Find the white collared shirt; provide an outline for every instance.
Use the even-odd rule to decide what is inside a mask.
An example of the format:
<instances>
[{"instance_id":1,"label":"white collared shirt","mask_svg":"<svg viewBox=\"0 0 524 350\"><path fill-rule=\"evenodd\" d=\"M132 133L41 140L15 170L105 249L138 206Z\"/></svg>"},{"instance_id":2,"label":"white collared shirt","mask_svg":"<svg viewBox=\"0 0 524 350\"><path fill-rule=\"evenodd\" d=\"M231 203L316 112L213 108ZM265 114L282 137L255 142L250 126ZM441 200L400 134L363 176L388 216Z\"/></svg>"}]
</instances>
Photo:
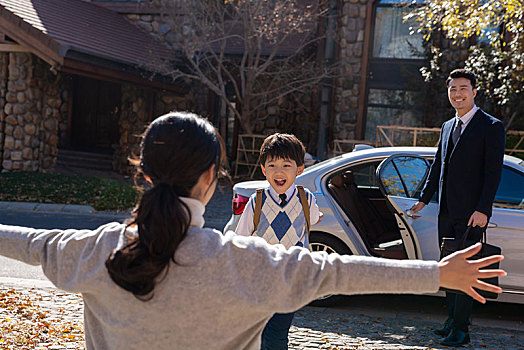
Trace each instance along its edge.
<instances>
[{"instance_id":1,"label":"white collared shirt","mask_svg":"<svg viewBox=\"0 0 524 350\"><path fill-rule=\"evenodd\" d=\"M462 135L465 129L475 114L479 109L480 108L475 105L474 104L473 108L461 117L458 117L457 113L455 116L456 119L454 128L456 128L456 126L459 120L462 121L463 124L461 130L461 135Z\"/></svg>"},{"instance_id":2,"label":"white collared shirt","mask_svg":"<svg viewBox=\"0 0 524 350\"><path fill-rule=\"evenodd\" d=\"M235 233L240 235L249 236L253 233L254 227L253 221L254 211L254 201L256 197L254 193L246 205L236 228ZM320 216L320 211L316 202L316 198L312 194L308 200L310 207L310 220L311 226L319 222ZM271 196L276 202L276 203L280 203L280 199L276 191L269 185L269 192ZM287 201L293 195L296 187L294 182L286 192Z\"/></svg>"},{"instance_id":3,"label":"white collared shirt","mask_svg":"<svg viewBox=\"0 0 524 350\"><path fill-rule=\"evenodd\" d=\"M281 201L281 200L278 193L276 192L272 186L269 186L269 192L271 196L275 201L275 202L280 203ZM285 192L286 196L286 200L289 201L289 198L293 195L296 186L294 184Z\"/></svg>"}]
</instances>

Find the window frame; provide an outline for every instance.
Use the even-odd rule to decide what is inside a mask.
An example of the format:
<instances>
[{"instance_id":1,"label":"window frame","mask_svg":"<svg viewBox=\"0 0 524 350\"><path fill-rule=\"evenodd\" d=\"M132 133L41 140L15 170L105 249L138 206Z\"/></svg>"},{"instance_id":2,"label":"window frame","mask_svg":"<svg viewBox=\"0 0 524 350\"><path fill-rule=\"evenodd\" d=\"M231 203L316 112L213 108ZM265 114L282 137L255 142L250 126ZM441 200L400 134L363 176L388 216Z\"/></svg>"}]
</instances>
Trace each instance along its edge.
<instances>
[{"instance_id":1,"label":"window frame","mask_svg":"<svg viewBox=\"0 0 524 350\"><path fill-rule=\"evenodd\" d=\"M368 10L369 16L365 36L366 36L365 51L363 57L363 73L361 81L362 86L361 91L357 121L357 139L365 139L366 135L366 127L368 115L368 107L384 107L383 104L377 105L369 102L369 93L371 89L394 90L409 91L409 80L402 77L402 74L391 74L391 72L403 72L421 82L423 77L420 74L420 69L427 64L427 57L406 59L396 58L381 58L373 56L376 25L377 8L384 7L394 7L404 3L407 7L420 6L424 4L424 0L416 0L415 2L402 0L398 1L385 0L368 3Z\"/></svg>"}]
</instances>

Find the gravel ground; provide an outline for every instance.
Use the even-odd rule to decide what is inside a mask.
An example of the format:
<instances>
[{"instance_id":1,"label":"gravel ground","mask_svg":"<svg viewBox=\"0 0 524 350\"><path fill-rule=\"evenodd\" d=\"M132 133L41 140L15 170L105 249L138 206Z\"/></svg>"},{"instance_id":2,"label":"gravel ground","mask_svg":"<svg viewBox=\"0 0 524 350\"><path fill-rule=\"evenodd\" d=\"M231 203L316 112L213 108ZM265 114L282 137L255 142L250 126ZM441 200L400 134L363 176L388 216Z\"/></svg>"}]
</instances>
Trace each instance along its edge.
<instances>
[{"instance_id":1,"label":"gravel ground","mask_svg":"<svg viewBox=\"0 0 524 350\"><path fill-rule=\"evenodd\" d=\"M360 314L343 313L334 309L320 309L306 306L296 314L291 331L289 344L291 350L314 349L354 349L358 350L429 349L449 349L439 344L440 338L433 334L433 330L440 327L439 323L434 321L417 317L398 318L384 317L372 317ZM472 341L466 348L471 349L505 349L509 350L524 349L524 332L515 330L475 326L471 332Z\"/></svg>"}]
</instances>

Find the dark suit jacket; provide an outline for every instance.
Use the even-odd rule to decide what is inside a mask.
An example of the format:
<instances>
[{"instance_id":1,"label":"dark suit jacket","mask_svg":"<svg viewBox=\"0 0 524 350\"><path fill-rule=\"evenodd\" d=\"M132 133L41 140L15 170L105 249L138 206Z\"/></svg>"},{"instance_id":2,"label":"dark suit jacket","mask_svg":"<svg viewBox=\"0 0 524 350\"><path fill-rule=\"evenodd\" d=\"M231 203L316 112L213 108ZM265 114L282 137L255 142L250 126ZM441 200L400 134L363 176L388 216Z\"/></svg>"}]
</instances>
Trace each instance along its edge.
<instances>
[{"instance_id":1,"label":"dark suit jacket","mask_svg":"<svg viewBox=\"0 0 524 350\"><path fill-rule=\"evenodd\" d=\"M472 118L453 149L448 150L448 144L455 122L455 117L447 121L442 126L437 153L430 170L428 178L421 195L421 201L427 204L438 187L439 199L442 198L442 190L446 190L445 196L449 215L451 219L464 219L468 220L474 211L479 211L490 217L492 213L492 205L499 183L501 175L505 144L505 130L502 122L479 109ZM447 151L452 151L449 157L449 164L446 164ZM443 208L440 200L439 211Z\"/></svg>"}]
</instances>

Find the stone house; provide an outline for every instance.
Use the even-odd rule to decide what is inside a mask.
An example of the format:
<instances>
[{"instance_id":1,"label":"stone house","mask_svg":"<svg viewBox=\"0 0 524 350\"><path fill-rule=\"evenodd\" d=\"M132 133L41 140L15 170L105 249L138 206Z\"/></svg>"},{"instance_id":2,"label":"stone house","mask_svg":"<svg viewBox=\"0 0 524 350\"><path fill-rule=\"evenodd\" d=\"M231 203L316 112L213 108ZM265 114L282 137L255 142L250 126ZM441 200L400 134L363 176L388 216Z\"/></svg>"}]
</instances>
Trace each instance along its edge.
<instances>
[{"instance_id":1,"label":"stone house","mask_svg":"<svg viewBox=\"0 0 524 350\"><path fill-rule=\"evenodd\" d=\"M218 125L215 99L206 90L183 84L175 84L158 71L144 70L145 63L168 60L181 65L168 45L174 40L169 26L146 1L16 0L0 0L0 170L48 171L70 150L106 154L105 161L113 169L122 172L129 171L127 159L137 154L139 137L145 125L154 117L170 110L191 110L206 116ZM322 59L328 62L343 60L344 64L339 77L296 111L307 127L308 135L299 135L306 143L309 152L323 157L333 139L374 139L374 126L380 124L397 124L421 126L439 122L427 120L408 103L420 87L421 78L418 69L426 62L421 36L409 36L409 25L402 22L403 7L396 6L405 0L328 0L331 18L339 36L325 40ZM276 115L278 120L270 118L256 130L262 134L280 128L287 132L286 125L297 125L276 106L269 108L268 114ZM233 154L238 130L232 118L221 128ZM464 59L465 48L449 48L451 65ZM287 109L299 108L291 103ZM102 157L94 163L103 164ZM80 158L80 152L71 156Z\"/></svg>"},{"instance_id":2,"label":"stone house","mask_svg":"<svg viewBox=\"0 0 524 350\"><path fill-rule=\"evenodd\" d=\"M165 45L115 12L86 2L74 0L0 0L0 150L2 171L48 171L55 165L60 148L71 148L77 151L95 151L109 156L98 158L92 166L99 166L108 161L110 167L119 171L127 171L127 158L137 154L139 136L143 131L143 126L156 115L172 109L187 109L192 97L187 87L174 85L157 72L142 70L143 63L158 60L176 61L172 51Z\"/></svg>"}]
</instances>

